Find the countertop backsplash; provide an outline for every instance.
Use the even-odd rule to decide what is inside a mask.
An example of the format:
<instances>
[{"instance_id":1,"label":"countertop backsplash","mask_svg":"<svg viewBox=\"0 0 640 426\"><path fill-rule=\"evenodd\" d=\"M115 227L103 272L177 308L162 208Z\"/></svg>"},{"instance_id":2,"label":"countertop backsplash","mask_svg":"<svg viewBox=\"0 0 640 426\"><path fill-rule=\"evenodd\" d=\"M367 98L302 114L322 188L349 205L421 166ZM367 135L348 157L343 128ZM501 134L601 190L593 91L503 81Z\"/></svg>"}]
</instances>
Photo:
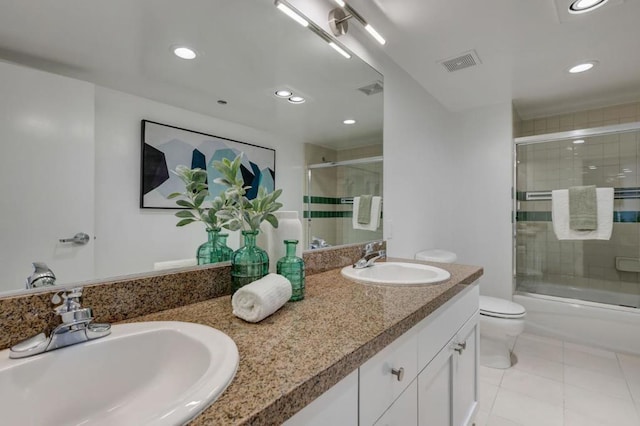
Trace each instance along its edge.
<instances>
[{"instance_id":1,"label":"countertop backsplash","mask_svg":"<svg viewBox=\"0 0 640 426\"><path fill-rule=\"evenodd\" d=\"M78 285L84 287L82 301L84 307L92 307L96 322L112 323L195 303L231 294L230 263L171 271L167 271ZM53 312L51 301L53 294L65 288L71 288L77 285L53 287L51 291L38 292L0 298L0 349L5 349L27 338L46 330L50 332L60 321ZM303 252L307 276L352 264L360 258L365 244L354 244L345 246L327 248Z\"/></svg>"}]
</instances>

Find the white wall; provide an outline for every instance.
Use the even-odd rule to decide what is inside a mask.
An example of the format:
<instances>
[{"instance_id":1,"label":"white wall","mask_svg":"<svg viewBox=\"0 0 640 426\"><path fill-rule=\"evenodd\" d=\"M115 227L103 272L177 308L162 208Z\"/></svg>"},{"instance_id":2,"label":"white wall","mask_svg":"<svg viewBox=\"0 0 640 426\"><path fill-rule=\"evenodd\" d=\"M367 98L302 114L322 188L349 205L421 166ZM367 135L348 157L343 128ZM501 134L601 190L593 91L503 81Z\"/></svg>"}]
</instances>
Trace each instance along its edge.
<instances>
[{"instance_id":1,"label":"white wall","mask_svg":"<svg viewBox=\"0 0 640 426\"><path fill-rule=\"evenodd\" d=\"M458 254L458 262L484 266L484 276L481 281L481 290L483 294L510 299L512 294L512 224L511 220L512 202L511 195L513 162L512 114L510 101L499 105L470 110L454 114L453 139L448 147L447 172L445 181L449 188L444 197L442 216L445 220L441 239L443 247L447 247Z\"/></svg>"},{"instance_id":2,"label":"white wall","mask_svg":"<svg viewBox=\"0 0 640 426\"><path fill-rule=\"evenodd\" d=\"M480 290L485 294L510 298L512 293L511 215L512 155L512 124L510 99L503 104L456 113L449 112L422 87L384 53L385 48L372 41L359 24L353 22L347 35L340 38L341 42L384 75L384 210L385 224L384 232L390 256L411 257L419 250L429 248L445 248L457 253L460 263L475 264L486 268ZM329 9L335 6L332 2L310 4L302 0L290 0L294 5L330 33L326 18ZM362 1L355 5L356 9L370 16L376 16L376 8Z\"/></svg>"},{"instance_id":3,"label":"white wall","mask_svg":"<svg viewBox=\"0 0 640 426\"><path fill-rule=\"evenodd\" d=\"M443 222L441 214L439 197L443 190L442 182L447 173L445 161L446 149L452 134L451 114L420 85L384 53L384 48L371 39L357 23L351 23L348 34L340 39L350 50L384 75L384 237L388 242L388 252L390 256L411 257L421 249L440 246ZM329 10L336 6L331 2L312 4L303 0L291 0L292 4L330 33L326 18Z\"/></svg>"},{"instance_id":4,"label":"white wall","mask_svg":"<svg viewBox=\"0 0 640 426\"><path fill-rule=\"evenodd\" d=\"M146 119L276 149L276 186L283 189L282 201L286 210L302 210L304 153L301 141L290 140L242 125L218 119L106 88L96 87L95 111L96 163L96 238L95 253L97 278L152 270L153 262L194 257L198 245L207 240L203 225L195 223L181 228L176 227L175 211L139 209L141 137L141 120Z\"/></svg>"}]
</instances>

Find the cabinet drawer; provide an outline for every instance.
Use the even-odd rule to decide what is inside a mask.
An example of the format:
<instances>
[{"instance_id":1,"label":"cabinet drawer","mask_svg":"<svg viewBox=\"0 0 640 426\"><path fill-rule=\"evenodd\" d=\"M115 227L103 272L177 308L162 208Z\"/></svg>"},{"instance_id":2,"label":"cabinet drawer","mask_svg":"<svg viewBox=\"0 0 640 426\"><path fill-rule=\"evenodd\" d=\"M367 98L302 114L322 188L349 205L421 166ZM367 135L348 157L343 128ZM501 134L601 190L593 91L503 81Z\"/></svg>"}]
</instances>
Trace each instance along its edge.
<instances>
[{"instance_id":1,"label":"cabinet drawer","mask_svg":"<svg viewBox=\"0 0 640 426\"><path fill-rule=\"evenodd\" d=\"M360 418L360 425L372 425L399 396L409 384L413 381L417 374L417 329L414 327L373 357L360 367ZM403 370L402 380L396 375L392 374L392 369Z\"/></svg>"},{"instance_id":2,"label":"cabinet drawer","mask_svg":"<svg viewBox=\"0 0 640 426\"><path fill-rule=\"evenodd\" d=\"M422 321L414 328L418 328L418 372L426 366L465 323L479 308L479 285L474 285L467 289L460 295L458 295L446 303Z\"/></svg>"}]
</instances>

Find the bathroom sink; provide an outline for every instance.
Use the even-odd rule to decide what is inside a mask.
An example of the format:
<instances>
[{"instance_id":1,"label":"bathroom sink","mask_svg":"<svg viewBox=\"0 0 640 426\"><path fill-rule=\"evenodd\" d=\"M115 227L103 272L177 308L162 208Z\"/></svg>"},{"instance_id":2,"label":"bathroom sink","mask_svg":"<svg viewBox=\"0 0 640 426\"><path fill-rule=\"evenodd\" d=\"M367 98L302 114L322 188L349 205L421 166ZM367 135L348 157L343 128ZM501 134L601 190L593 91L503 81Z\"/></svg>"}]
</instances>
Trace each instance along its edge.
<instances>
[{"instance_id":1,"label":"bathroom sink","mask_svg":"<svg viewBox=\"0 0 640 426\"><path fill-rule=\"evenodd\" d=\"M180 322L144 322L131 324L114 325L110 336L22 359L9 359L9 350L0 351L0 410L3 425L169 425L184 424L209 406L226 388L235 376L239 359L237 347L231 338L220 331L203 325Z\"/></svg>"},{"instance_id":2,"label":"bathroom sink","mask_svg":"<svg viewBox=\"0 0 640 426\"><path fill-rule=\"evenodd\" d=\"M369 267L358 269L351 266L346 267L341 270L342 275L351 280L365 284L388 285L396 286L411 285L423 285L434 284L450 279L450 273L446 270L428 265L420 264L397 262L379 262Z\"/></svg>"}]
</instances>

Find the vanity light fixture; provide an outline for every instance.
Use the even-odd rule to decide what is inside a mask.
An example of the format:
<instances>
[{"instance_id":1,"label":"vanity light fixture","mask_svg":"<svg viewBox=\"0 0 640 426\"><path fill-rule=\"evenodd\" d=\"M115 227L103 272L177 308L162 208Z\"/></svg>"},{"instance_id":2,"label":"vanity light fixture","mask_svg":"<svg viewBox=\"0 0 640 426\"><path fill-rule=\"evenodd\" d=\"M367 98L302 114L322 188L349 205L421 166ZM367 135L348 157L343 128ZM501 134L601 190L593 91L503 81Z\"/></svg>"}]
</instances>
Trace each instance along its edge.
<instances>
[{"instance_id":1,"label":"vanity light fixture","mask_svg":"<svg viewBox=\"0 0 640 426\"><path fill-rule=\"evenodd\" d=\"M173 53L179 58L188 60L195 59L197 55L195 51L193 49L186 47L182 46L181 46L173 48Z\"/></svg>"},{"instance_id":2,"label":"vanity light fixture","mask_svg":"<svg viewBox=\"0 0 640 426\"><path fill-rule=\"evenodd\" d=\"M356 120L352 119L345 119L343 122L343 124L348 125L355 124L356 122Z\"/></svg>"},{"instance_id":3,"label":"vanity light fixture","mask_svg":"<svg viewBox=\"0 0 640 426\"><path fill-rule=\"evenodd\" d=\"M288 99L289 102L293 104L301 104L305 102L306 101L305 98L304 98L300 96L290 96Z\"/></svg>"},{"instance_id":4,"label":"vanity light fixture","mask_svg":"<svg viewBox=\"0 0 640 426\"><path fill-rule=\"evenodd\" d=\"M282 98L286 98L290 97L293 93L290 91L286 89L280 89L275 92L275 96Z\"/></svg>"},{"instance_id":5,"label":"vanity light fixture","mask_svg":"<svg viewBox=\"0 0 640 426\"><path fill-rule=\"evenodd\" d=\"M584 140L580 139L576 140L575 141L574 139L573 144L584 144L585 142Z\"/></svg>"},{"instance_id":6,"label":"vanity light fixture","mask_svg":"<svg viewBox=\"0 0 640 426\"><path fill-rule=\"evenodd\" d=\"M580 14L590 12L604 5L609 0L574 0L570 5L568 9L569 13L574 14Z\"/></svg>"},{"instance_id":7,"label":"vanity light fixture","mask_svg":"<svg viewBox=\"0 0 640 426\"><path fill-rule=\"evenodd\" d=\"M304 15L284 0L275 0L275 6L297 22L306 27L326 42L335 50L347 59L351 59L351 55L346 48L335 40L325 31L313 22L305 18Z\"/></svg>"},{"instance_id":8,"label":"vanity light fixture","mask_svg":"<svg viewBox=\"0 0 640 426\"><path fill-rule=\"evenodd\" d=\"M599 62L595 61L586 61L586 62L578 64L569 68L568 72L572 74L581 73L589 70L593 68Z\"/></svg>"},{"instance_id":9,"label":"vanity light fixture","mask_svg":"<svg viewBox=\"0 0 640 426\"><path fill-rule=\"evenodd\" d=\"M309 22L299 13L294 8L282 1L276 0L276 7L288 16L298 23L304 27L309 27Z\"/></svg>"},{"instance_id":10,"label":"vanity light fixture","mask_svg":"<svg viewBox=\"0 0 640 426\"><path fill-rule=\"evenodd\" d=\"M354 18L363 25L365 29L379 44L384 45L386 44L386 40L354 9L342 0L335 0L339 7L332 9L329 14L329 25L334 35L338 37L344 35L348 32L348 20Z\"/></svg>"}]
</instances>

